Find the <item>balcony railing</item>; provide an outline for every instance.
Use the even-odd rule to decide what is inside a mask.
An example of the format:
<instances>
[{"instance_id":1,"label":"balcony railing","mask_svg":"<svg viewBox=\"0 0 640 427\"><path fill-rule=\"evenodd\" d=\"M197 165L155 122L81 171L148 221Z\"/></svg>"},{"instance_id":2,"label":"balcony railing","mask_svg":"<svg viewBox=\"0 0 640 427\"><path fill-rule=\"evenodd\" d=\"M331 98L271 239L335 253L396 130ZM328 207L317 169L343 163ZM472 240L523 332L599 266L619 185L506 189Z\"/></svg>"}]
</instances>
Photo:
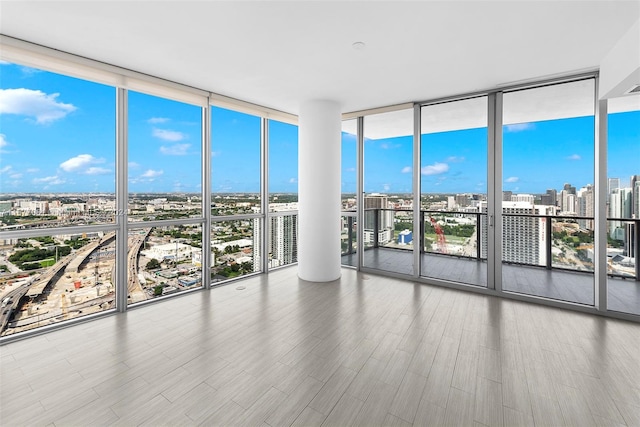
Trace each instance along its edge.
<instances>
[{"instance_id":1,"label":"balcony railing","mask_svg":"<svg viewBox=\"0 0 640 427\"><path fill-rule=\"evenodd\" d=\"M419 228L415 236L411 210L367 209L364 215L364 250L381 247L412 251L414 243L418 243L421 253L437 254L481 261L487 258L487 236L488 222L486 213L472 212L421 210ZM503 213L502 258L504 263L580 272L593 274L595 256L594 217ZM640 279L640 263L636 261L640 250L640 219L618 218L607 218L608 247L607 254L607 274L612 277Z\"/></svg>"}]
</instances>

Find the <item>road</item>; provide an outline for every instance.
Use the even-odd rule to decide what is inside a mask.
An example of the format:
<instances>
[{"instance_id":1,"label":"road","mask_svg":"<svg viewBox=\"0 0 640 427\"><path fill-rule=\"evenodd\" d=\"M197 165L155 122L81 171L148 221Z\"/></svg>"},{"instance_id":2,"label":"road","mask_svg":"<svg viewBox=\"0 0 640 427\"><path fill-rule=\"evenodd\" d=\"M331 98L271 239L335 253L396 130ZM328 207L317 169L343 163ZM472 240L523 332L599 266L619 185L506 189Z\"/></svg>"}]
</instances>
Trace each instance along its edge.
<instances>
[{"instance_id":1,"label":"road","mask_svg":"<svg viewBox=\"0 0 640 427\"><path fill-rule=\"evenodd\" d=\"M139 253L145 240L151 231L151 228L144 234L137 234L129 237L128 267L128 281L127 285L128 291L128 295L131 296L138 294L144 295L144 291L138 279L138 259Z\"/></svg>"}]
</instances>

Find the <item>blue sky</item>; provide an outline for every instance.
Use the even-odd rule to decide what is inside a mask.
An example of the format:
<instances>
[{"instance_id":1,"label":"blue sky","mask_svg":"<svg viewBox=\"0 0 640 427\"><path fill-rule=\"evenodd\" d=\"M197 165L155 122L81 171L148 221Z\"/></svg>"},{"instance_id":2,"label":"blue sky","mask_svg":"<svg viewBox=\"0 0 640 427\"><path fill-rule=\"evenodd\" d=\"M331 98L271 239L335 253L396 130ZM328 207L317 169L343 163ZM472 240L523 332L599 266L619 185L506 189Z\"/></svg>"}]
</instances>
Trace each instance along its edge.
<instances>
[{"instance_id":1,"label":"blue sky","mask_svg":"<svg viewBox=\"0 0 640 427\"><path fill-rule=\"evenodd\" d=\"M113 192L115 188L115 88L16 65L1 63L0 70L0 186L1 192ZM199 107L133 92L129 92L129 191L134 192L199 192L201 188L201 111ZM503 189L518 192L540 193L549 188L560 189L566 181L579 188L594 181L593 160L593 117L577 118L506 126L503 133L504 147ZM486 192L486 128L422 135L421 177L424 193ZM260 183L260 120L254 116L214 107L212 111L212 192L258 192ZM407 193L412 191L412 143L410 135L404 137L365 141L365 192ZM619 177L624 186L631 174L640 174L640 112L610 114L609 125L609 177ZM274 192L297 192L297 127L271 120L269 129L270 145L269 191ZM343 134L342 153L342 188L345 193L356 192L356 141L353 135Z\"/></svg>"}]
</instances>

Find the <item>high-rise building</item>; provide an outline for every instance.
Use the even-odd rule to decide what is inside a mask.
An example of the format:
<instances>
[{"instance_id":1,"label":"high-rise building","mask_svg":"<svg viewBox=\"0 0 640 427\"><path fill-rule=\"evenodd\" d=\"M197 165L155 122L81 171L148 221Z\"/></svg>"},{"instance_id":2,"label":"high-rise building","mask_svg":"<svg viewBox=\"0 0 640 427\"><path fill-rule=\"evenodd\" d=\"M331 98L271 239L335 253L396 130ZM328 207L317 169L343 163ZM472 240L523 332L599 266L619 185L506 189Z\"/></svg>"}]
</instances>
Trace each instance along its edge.
<instances>
[{"instance_id":1,"label":"high-rise building","mask_svg":"<svg viewBox=\"0 0 640 427\"><path fill-rule=\"evenodd\" d=\"M630 179L630 186L632 193L632 213L633 217L637 219L640 218L640 175L632 175Z\"/></svg>"},{"instance_id":2,"label":"high-rise building","mask_svg":"<svg viewBox=\"0 0 640 427\"><path fill-rule=\"evenodd\" d=\"M560 209L563 215L576 213L576 201L577 203L576 194L576 188L572 186L568 183L565 183L560 193Z\"/></svg>"},{"instance_id":3,"label":"high-rise building","mask_svg":"<svg viewBox=\"0 0 640 427\"><path fill-rule=\"evenodd\" d=\"M613 191L614 190L620 188L620 179L618 178L608 178L607 193L607 202L608 204L610 200L610 196Z\"/></svg>"},{"instance_id":4,"label":"high-rise building","mask_svg":"<svg viewBox=\"0 0 640 427\"><path fill-rule=\"evenodd\" d=\"M514 194L513 196L512 194L510 201L515 202L525 202L533 204L535 199L533 195L529 194Z\"/></svg>"},{"instance_id":5,"label":"high-rise building","mask_svg":"<svg viewBox=\"0 0 640 427\"><path fill-rule=\"evenodd\" d=\"M541 195L541 205L552 206L556 206L557 204L557 190L553 189L547 189L545 194Z\"/></svg>"},{"instance_id":6,"label":"high-rise building","mask_svg":"<svg viewBox=\"0 0 640 427\"><path fill-rule=\"evenodd\" d=\"M630 188L614 188L610 194L609 207L609 218L632 218L632 192ZM609 229L609 234L612 239L623 241L625 240L625 233L622 221L613 220L608 221Z\"/></svg>"},{"instance_id":7,"label":"high-rise building","mask_svg":"<svg viewBox=\"0 0 640 427\"><path fill-rule=\"evenodd\" d=\"M589 184L578 191L577 198L577 215L580 217L589 217L593 218L595 214L594 205L595 196L593 185ZM589 230L594 230L594 220L579 219L578 223L581 228Z\"/></svg>"},{"instance_id":8,"label":"high-rise building","mask_svg":"<svg viewBox=\"0 0 640 427\"><path fill-rule=\"evenodd\" d=\"M297 246L298 214L275 216L269 218L269 252L270 256L269 263L269 267L276 267L286 265L297 262Z\"/></svg>"},{"instance_id":9,"label":"high-rise building","mask_svg":"<svg viewBox=\"0 0 640 427\"><path fill-rule=\"evenodd\" d=\"M387 195L373 193L364 197L365 221L363 232L365 244L375 244L376 240L375 231L377 228L377 244L383 244L392 240L394 227L393 221L394 215L393 211L389 210L388 199Z\"/></svg>"},{"instance_id":10,"label":"high-rise building","mask_svg":"<svg viewBox=\"0 0 640 427\"><path fill-rule=\"evenodd\" d=\"M547 258L546 249L546 241L552 236L547 236L546 220L551 220L545 217L537 218L529 215L556 215L556 206L535 205L531 202L525 201L502 201L502 214L508 214L502 217L503 226L502 243L502 262L507 262L538 265L546 265ZM482 214L481 225L483 232L483 236L481 244L481 256L485 257L487 253L487 244L486 231L488 227L487 216ZM486 213L488 208L486 202L481 202L481 212Z\"/></svg>"}]
</instances>

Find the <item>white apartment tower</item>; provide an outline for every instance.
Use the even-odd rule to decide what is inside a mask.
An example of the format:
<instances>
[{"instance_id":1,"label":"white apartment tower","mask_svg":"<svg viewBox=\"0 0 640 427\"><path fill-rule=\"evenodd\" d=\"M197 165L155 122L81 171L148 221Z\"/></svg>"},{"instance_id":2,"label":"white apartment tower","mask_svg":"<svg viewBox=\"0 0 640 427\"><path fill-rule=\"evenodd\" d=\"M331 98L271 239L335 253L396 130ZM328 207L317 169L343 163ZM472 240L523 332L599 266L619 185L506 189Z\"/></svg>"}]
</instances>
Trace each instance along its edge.
<instances>
[{"instance_id":1,"label":"white apartment tower","mask_svg":"<svg viewBox=\"0 0 640 427\"><path fill-rule=\"evenodd\" d=\"M547 261L546 246L547 240L552 237L547 235L546 218L531 217L530 215L556 215L555 206L538 205L525 201L502 201L502 208L503 215L502 256L503 262L509 262L545 266ZM488 227L487 216L483 214L482 219L483 238L481 252L483 257L487 255L486 231ZM486 213L488 208L484 200L480 205L480 211Z\"/></svg>"},{"instance_id":2,"label":"white apartment tower","mask_svg":"<svg viewBox=\"0 0 640 427\"><path fill-rule=\"evenodd\" d=\"M609 218L632 218L632 190L629 188L614 188L609 196ZM609 234L611 238L618 240L624 240L624 229L622 221L609 221Z\"/></svg>"}]
</instances>

